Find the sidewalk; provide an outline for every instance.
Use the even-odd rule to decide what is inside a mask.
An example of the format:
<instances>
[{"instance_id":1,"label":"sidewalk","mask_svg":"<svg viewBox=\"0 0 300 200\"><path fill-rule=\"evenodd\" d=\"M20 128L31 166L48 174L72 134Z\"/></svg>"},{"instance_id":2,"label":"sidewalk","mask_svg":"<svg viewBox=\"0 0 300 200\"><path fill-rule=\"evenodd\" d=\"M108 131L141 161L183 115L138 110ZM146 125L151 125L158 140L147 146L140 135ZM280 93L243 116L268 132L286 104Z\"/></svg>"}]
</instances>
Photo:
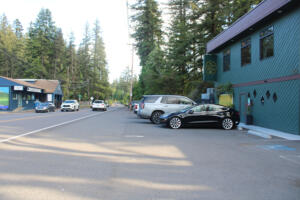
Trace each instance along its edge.
<instances>
[{"instance_id":1,"label":"sidewalk","mask_svg":"<svg viewBox=\"0 0 300 200\"><path fill-rule=\"evenodd\" d=\"M296 135L280 131L279 131L272 129L264 128L259 126L251 125L247 125L243 123L240 123L238 126L239 129L246 129L248 130L248 134L251 134L256 135L261 137L271 139L273 135L274 136L282 138L289 140L299 140L300 142L300 135Z\"/></svg>"},{"instance_id":2,"label":"sidewalk","mask_svg":"<svg viewBox=\"0 0 300 200\"><path fill-rule=\"evenodd\" d=\"M6 114L21 113L32 113L36 111L34 109L30 109L28 110L21 110L7 111L0 111L0 115L2 114Z\"/></svg>"}]
</instances>

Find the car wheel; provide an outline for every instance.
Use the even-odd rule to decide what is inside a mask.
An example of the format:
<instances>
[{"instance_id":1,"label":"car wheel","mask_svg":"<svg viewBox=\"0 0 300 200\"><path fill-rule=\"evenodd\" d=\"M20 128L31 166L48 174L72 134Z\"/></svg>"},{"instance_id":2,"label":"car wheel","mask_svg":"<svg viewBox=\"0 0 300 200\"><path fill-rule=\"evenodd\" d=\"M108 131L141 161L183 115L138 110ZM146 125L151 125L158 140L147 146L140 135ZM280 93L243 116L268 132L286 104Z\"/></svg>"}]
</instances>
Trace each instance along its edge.
<instances>
[{"instance_id":1,"label":"car wheel","mask_svg":"<svg viewBox=\"0 0 300 200\"><path fill-rule=\"evenodd\" d=\"M180 118L178 117L174 117L172 118L171 118L168 124L170 128L175 129L177 129L181 127L182 126L182 122Z\"/></svg>"},{"instance_id":2,"label":"car wheel","mask_svg":"<svg viewBox=\"0 0 300 200\"><path fill-rule=\"evenodd\" d=\"M151 119L151 122L155 124L159 124L160 122L160 117L163 113L159 111L155 111L151 116L150 121Z\"/></svg>"},{"instance_id":3,"label":"car wheel","mask_svg":"<svg viewBox=\"0 0 300 200\"><path fill-rule=\"evenodd\" d=\"M226 118L222 120L222 128L226 130L229 130L233 128L234 127L234 123L233 123L232 119L228 118Z\"/></svg>"}]
</instances>

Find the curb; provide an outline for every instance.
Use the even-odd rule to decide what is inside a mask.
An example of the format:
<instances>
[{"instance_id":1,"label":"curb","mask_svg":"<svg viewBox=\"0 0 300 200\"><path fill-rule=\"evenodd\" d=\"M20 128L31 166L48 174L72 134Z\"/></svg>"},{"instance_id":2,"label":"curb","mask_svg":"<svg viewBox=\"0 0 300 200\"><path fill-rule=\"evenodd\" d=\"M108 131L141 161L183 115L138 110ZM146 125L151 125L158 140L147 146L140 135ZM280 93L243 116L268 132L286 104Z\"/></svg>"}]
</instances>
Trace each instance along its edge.
<instances>
[{"instance_id":1,"label":"curb","mask_svg":"<svg viewBox=\"0 0 300 200\"><path fill-rule=\"evenodd\" d=\"M247 133L250 134L262 137L267 139L271 139L274 136L288 140L300 141L300 135L297 135L280 131L276 130L253 125L248 125L241 123L238 125L238 129L240 130L244 129L248 130Z\"/></svg>"}]
</instances>

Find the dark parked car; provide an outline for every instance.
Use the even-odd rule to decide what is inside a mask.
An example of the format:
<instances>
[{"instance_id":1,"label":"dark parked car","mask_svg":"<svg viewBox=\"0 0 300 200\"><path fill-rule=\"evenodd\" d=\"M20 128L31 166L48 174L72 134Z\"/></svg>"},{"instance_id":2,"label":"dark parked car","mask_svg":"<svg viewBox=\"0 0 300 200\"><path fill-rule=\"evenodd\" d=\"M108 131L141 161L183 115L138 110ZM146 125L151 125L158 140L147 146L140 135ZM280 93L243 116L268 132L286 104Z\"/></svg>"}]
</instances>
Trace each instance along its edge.
<instances>
[{"instance_id":1,"label":"dark parked car","mask_svg":"<svg viewBox=\"0 0 300 200\"><path fill-rule=\"evenodd\" d=\"M41 112L55 112L55 107L53 103L42 103L38 104L35 108L35 111L36 113Z\"/></svg>"},{"instance_id":2,"label":"dark parked car","mask_svg":"<svg viewBox=\"0 0 300 200\"><path fill-rule=\"evenodd\" d=\"M220 126L224 129L229 130L235 128L239 124L240 120L239 112L238 112L233 109L224 106L212 104L201 104L203 105L192 106L181 111L167 114L164 114L160 116L161 121L166 123L170 128L177 129L185 125L192 124L196 125L203 124L212 124Z\"/></svg>"}]
</instances>

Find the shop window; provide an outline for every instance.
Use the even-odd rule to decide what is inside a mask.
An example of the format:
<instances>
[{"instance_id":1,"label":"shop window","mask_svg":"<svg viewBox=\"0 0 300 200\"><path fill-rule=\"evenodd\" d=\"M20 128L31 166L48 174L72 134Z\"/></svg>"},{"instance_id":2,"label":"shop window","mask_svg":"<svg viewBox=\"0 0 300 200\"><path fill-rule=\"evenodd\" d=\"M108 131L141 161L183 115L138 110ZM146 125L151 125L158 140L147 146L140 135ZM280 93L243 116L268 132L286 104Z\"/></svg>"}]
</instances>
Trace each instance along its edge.
<instances>
[{"instance_id":1,"label":"shop window","mask_svg":"<svg viewBox=\"0 0 300 200\"><path fill-rule=\"evenodd\" d=\"M17 94L15 93L13 93L13 100L17 100Z\"/></svg>"},{"instance_id":2,"label":"shop window","mask_svg":"<svg viewBox=\"0 0 300 200\"><path fill-rule=\"evenodd\" d=\"M24 100L25 102L26 98L26 95L23 94L22 96L22 100Z\"/></svg>"},{"instance_id":3,"label":"shop window","mask_svg":"<svg viewBox=\"0 0 300 200\"><path fill-rule=\"evenodd\" d=\"M271 26L264 30L265 31L260 32L260 58L262 61L262 59L270 57L274 55L274 37L273 26Z\"/></svg>"},{"instance_id":4,"label":"shop window","mask_svg":"<svg viewBox=\"0 0 300 200\"><path fill-rule=\"evenodd\" d=\"M230 69L230 49L229 49L223 52L223 71L226 72L224 71L229 71Z\"/></svg>"},{"instance_id":5,"label":"shop window","mask_svg":"<svg viewBox=\"0 0 300 200\"><path fill-rule=\"evenodd\" d=\"M275 92L273 95L273 98L274 104L277 100L277 94Z\"/></svg>"},{"instance_id":6,"label":"shop window","mask_svg":"<svg viewBox=\"0 0 300 200\"><path fill-rule=\"evenodd\" d=\"M32 94L31 99L32 100L34 101L35 100L35 96L36 95Z\"/></svg>"},{"instance_id":7,"label":"shop window","mask_svg":"<svg viewBox=\"0 0 300 200\"><path fill-rule=\"evenodd\" d=\"M243 66L251 63L251 41L250 39L251 38L247 39L241 42L241 66Z\"/></svg>"},{"instance_id":8,"label":"shop window","mask_svg":"<svg viewBox=\"0 0 300 200\"><path fill-rule=\"evenodd\" d=\"M31 95L29 94L28 93L26 101L27 100L31 100Z\"/></svg>"}]
</instances>

